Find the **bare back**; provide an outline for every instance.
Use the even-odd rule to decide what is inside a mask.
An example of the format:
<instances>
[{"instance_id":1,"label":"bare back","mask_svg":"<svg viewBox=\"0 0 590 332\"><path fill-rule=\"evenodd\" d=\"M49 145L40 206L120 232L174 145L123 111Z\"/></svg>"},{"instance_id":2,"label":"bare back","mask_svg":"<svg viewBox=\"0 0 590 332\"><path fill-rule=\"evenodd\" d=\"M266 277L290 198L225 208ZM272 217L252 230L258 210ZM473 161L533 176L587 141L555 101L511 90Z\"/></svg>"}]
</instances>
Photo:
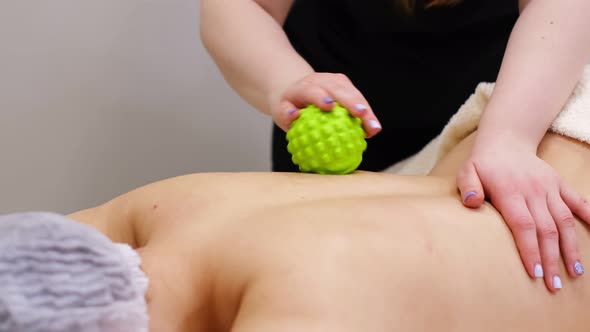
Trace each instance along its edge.
<instances>
[{"instance_id":1,"label":"bare back","mask_svg":"<svg viewBox=\"0 0 590 332\"><path fill-rule=\"evenodd\" d=\"M590 306L590 284L584 277L575 281L564 278L564 289L557 294L548 293L541 281L531 280L524 271L510 232L496 211L488 205L478 210L468 210L460 204L453 177L470 146L470 138L440 162L430 177L401 177L388 174L358 173L346 176L252 173L191 175L155 183L122 196L99 208L102 217L90 217L97 209L75 214L74 218L94 224L114 238L126 235L142 252L145 270L153 279L148 296L154 331L181 331L194 329L244 332L251 331L389 331L393 330L490 331L500 330L583 331L589 322L584 313ZM590 163L588 147L551 134L545 140L539 153L568 181L583 193L590 193L590 180L582 175ZM589 230L577 225L581 254L590 252ZM107 227L91 220L101 219L119 222L116 226Z\"/></svg>"}]
</instances>

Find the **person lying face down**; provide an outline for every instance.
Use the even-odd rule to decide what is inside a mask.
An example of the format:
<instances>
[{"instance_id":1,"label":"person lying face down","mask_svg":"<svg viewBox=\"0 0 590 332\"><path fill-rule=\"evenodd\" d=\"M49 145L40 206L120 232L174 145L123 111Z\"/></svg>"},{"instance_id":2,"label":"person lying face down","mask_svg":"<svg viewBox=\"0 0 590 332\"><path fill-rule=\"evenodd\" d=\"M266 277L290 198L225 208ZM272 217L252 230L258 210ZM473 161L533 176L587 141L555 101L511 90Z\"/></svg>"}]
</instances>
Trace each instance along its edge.
<instances>
[{"instance_id":1,"label":"person lying face down","mask_svg":"<svg viewBox=\"0 0 590 332\"><path fill-rule=\"evenodd\" d=\"M510 231L494 207L488 204L477 210L465 209L456 194L454 173L465 158L472 140L471 136L447 155L428 176L404 176L361 172L344 176L278 173L208 173L183 176L149 184L96 207L63 216L43 213L16 214L0 217L0 331L140 331L149 325L149 331L220 331L224 332L359 331L587 331L590 323L590 280L571 272L559 261L559 278L562 288L547 291L544 278L531 278L524 270ZM564 178L587 197L590 193L590 147L560 136L547 134L538 153ZM575 224L581 255L590 252L590 230L578 220ZM127 248L126 254L116 248Z\"/></svg>"}]
</instances>

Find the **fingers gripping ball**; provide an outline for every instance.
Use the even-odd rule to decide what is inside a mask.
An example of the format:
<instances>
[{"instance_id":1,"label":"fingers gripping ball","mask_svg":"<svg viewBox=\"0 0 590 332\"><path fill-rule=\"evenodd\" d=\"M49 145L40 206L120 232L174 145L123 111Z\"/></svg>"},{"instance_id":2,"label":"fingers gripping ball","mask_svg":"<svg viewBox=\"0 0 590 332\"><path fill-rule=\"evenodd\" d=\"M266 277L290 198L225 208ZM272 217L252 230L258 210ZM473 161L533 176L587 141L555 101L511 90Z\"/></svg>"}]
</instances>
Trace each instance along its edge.
<instances>
[{"instance_id":1,"label":"fingers gripping ball","mask_svg":"<svg viewBox=\"0 0 590 332\"><path fill-rule=\"evenodd\" d=\"M300 110L300 115L292 124L287 134L288 144L287 148L292 157L292 161L299 166L300 171L309 173L330 174L346 174L354 172L362 161L362 156L367 146L361 119L353 117L349 114L348 110L337 104L329 113L324 111L313 105Z\"/></svg>"}]
</instances>

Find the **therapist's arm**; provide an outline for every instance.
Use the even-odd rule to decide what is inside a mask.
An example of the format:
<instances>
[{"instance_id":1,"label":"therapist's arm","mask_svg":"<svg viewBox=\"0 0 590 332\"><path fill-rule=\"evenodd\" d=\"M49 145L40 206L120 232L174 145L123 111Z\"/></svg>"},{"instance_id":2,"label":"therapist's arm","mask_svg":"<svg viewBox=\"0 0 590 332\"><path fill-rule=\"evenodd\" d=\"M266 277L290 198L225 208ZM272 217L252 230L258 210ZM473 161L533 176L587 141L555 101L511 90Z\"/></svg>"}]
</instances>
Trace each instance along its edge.
<instances>
[{"instance_id":1,"label":"therapist's arm","mask_svg":"<svg viewBox=\"0 0 590 332\"><path fill-rule=\"evenodd\" d=\"M280 94L296 81L314 72L310 65L294 50L282 28L283 23L294 0L201 0L201 36L203 43L213 58L226 80L237 93L252 106L266 114L271 114L272 107L279 102Z\"/></svg>"},{"instance_id":2,"label":"therapist's arm","mask_svg":"<svg viewBox=\"0 0 590 332\"><path fill-rule=\"evenodd\" d=\"M590 0L520 0L522 12L516 24L511 36L493 95L484 113L478 135L481 142L497 140L500 135L512 136L520 142L527 143L534 151L552 122L564 105L581 75L583 69L590 59Z\"/></svg>"},{"instance_id":3,"label":"therapist's arm","mask_svg":"<svg viewBox=\"0 0 590 332\"><path fill-rule=\"evenodd\" d=\"M494 91L482 117L471 156L458 175L458 184L466 206L477 207L482 204L485 193L503 216L512 231L523 262L531 277L543 277L549 289L556 291L563 287L559 270L559 255L563 255L567 270L573 278L583 273L572 212L590 224L590 207L578 193L560 179L552 168L536 156L538 145L552 122L566 103L590 58L590 0L531 0L521 2L522 11L511 35Z\"/></svg>"}]
</instances>

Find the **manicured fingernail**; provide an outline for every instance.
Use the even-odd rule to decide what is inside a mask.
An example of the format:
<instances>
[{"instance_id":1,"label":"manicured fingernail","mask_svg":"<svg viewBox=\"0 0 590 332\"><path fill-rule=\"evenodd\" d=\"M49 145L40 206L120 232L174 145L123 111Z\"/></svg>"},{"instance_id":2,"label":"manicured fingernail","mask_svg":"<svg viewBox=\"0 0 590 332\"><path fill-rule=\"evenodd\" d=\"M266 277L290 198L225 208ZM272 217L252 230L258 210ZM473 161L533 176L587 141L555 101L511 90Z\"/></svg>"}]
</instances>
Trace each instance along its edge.
<instances>
[{"instance_id":1,"label":"manicured fingernail","mask_svg":"<svg viewBox=\"0 0 590 332\"><path fill-rule=\"evenodd\" d=\"M288 115L290 115L294 114L297 110L298 109L291 109L288 111Z\"/></svg>"},{"instance_id":2,"label":"manicured fingernail","mask_svg":"<svg viewBox=\"0 0 590 332\"><path fill-rule=\"evenodd\" d=\"M534 273L535 277L540 278L542 278L544 275L543 269L541 265L540 264L536 264L534 267Z\"/></svg>"},{"instance_id":3,"label":"manicured fingernail","mask_svg":"<svg viewBox=\"0 0 590 332\"><path fill-rule=\"evenodd\" d=\"M368 108L368 107L362 104L356 104L355 107L356 109L359 113L367 110Z\"/></svg>"},{"instance_id":4,"label":"manicured fingernail","mask_svg":"<svg viewBox=\"0 0 590 332\"><path fill-rule=\"evenodd\" d=\"M466 193L463 199L464 202L466 202L468 198L473 197L471 196L476 196L476 192L472 191L469 191L471 192Z\"/></svg>"},{"instance_id":5,"label":"manicured fingernail","mask_svg":"<svg viewBox=\"0 0 590 332\"><path fill-rule=\"evenodd\" d=\"M335 101L331 98L329 97L325 97L323 101L327 104L333 103Z\"/></svg>"},{"instance_id":6,"label":"manicured fingernail","mask_svg":"<svg viewBox=\"0 0 590 332\"><path fill-rule=\"evenodd\" d=\"M574 265L574 272L578 275L582 275L584 274L584 270L582 265L581 263L577 261Z\"/></svg>"},{"instance_id":7,"label":"manicured fingernail","mask_svg":"<svg viewBox=\"0 0 590 332\"><path fill-rule=\"evenodd\" d=\"M380 123L376 120L371 120L368 122L368 126L371 128L376 129L380 129L382 128Z\"/></svg>"},{"instance_id":8,"label":"manicured fingernail","mask_svg":"<svg viewBox=\"0 0 590 332\"><path fill-rule=\"evenodd\" d=\"M562 287L562 282L559 276L554 276L553 279L553 287L556 289L561 289Z\"/></svg>"}]
</instances>

